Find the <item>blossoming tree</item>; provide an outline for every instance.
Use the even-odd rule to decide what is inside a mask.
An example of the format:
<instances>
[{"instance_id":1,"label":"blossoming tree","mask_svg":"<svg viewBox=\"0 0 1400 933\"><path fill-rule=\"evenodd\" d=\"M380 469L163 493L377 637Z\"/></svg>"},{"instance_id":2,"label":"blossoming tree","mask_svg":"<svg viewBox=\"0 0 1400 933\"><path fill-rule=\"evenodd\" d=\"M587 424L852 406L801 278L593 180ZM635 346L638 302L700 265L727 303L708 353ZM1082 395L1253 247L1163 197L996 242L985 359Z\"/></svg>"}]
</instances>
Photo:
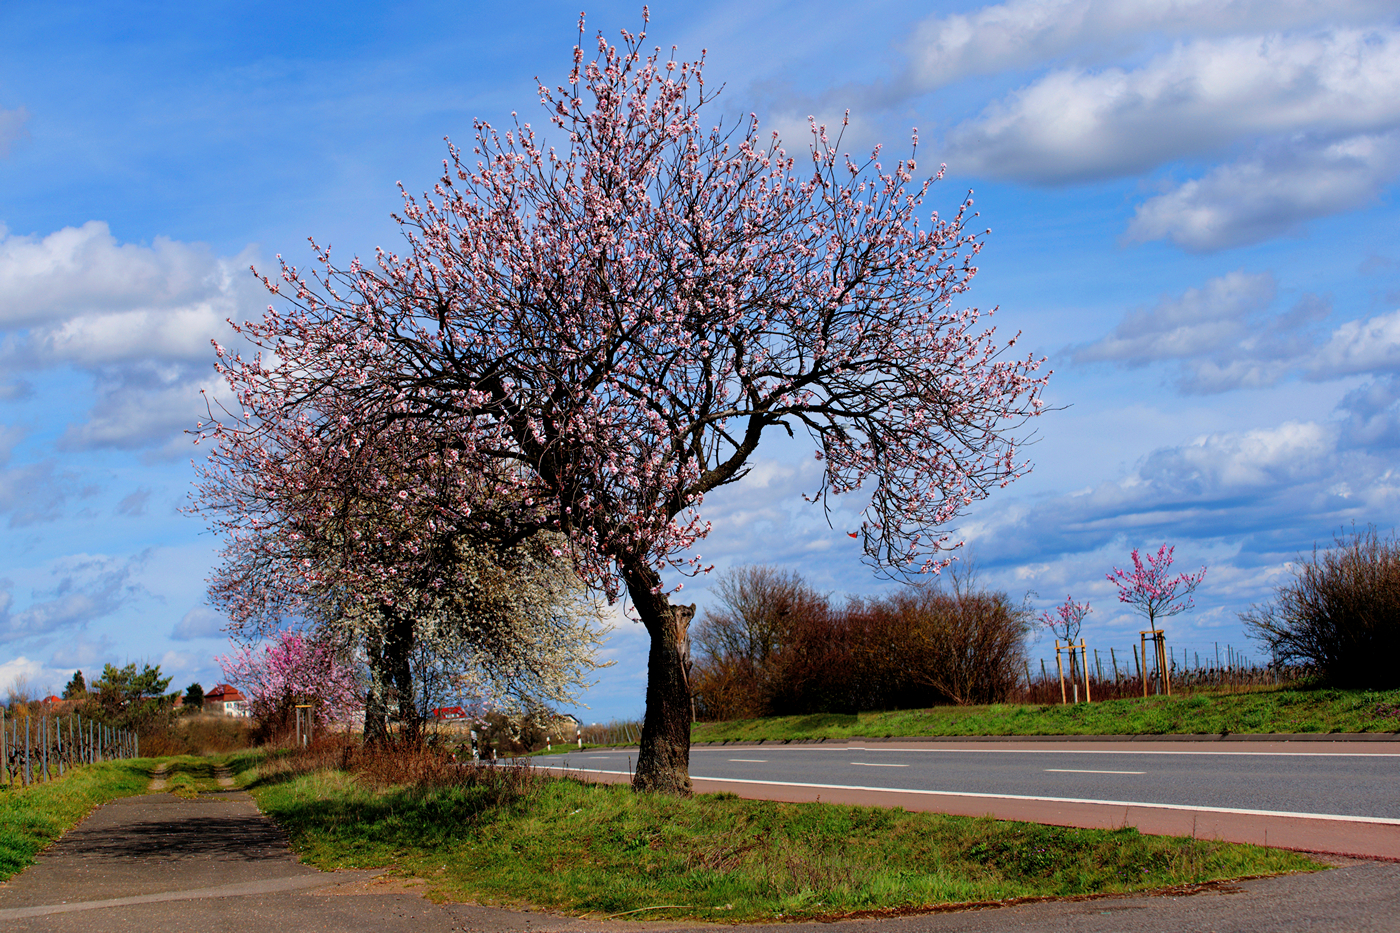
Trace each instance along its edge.
<instances>
[{"instance_id":1,"label":"blossoming tree","mask_svg":"<svg viewBox=\"0 0 1400 933\"><path fill-rule=\"evenodd\" d=\"M257 648L246 647L234 655L218 658L225 680L239 688L248 698L250 711L254 717L276 729L285 729L296 703L310 703L317 726L345 723L363 704L353 664L343 662L333 645L311 639L293 631L283 631L270 643Z\"/></svg>"},{"instance_id":2,"label":"blossoming tree","mask_svg":"<svg viewBox=\"0 0 1400 933\"><path fill-rule=\"evenodd\" d=\"M1163 543L1155 556L1149 554L1145 566L1136 548L1131 553L1133 568L1131 573L1115 567L1106 578L1118 587L1120 601L1132 605L1147 617L1149 629L1156 629L1158 619L1170 617L1189 610L1193 605L1193 594L1207 573L1204 566L1195 574L1181 573L1174 577L1169 575L1175 548Z\"/></svg>"},{"instance_id":3,"label":"blossoming tree","mask_svg":"<svg viewBox=\"0 0 1400 933\"><path fill-rule=\"evenodd\" d=\"M406 195L401 217L407 247L339 267L323 249L315 275L286 265L264 283L284 301L239 330L268 356L220 358L241 405L202 428L226 453L227 476L262 497L296 496L305 515L334 516L350 486L360 498L425 516L424 521L344 538L336 559L360 587L392 591L392 574L413 562L431 528L507 542L556 533L581 577L612 599L625 591L650 636L645 720L634 785L639 789L689 792L689 626L695 607L675 604L662 573L705 569L693 547L710 529L701 512L706 493L743 479L765 433L807 434L824 469L812 501L854 492L866 508L857 536L869 562L895 572L934 570L957 543L939 529L966 507L1026 472L1015 431L1041 409L1040 359L1013 357L975 309L955 307L973 277L982 234L971 230L970 198L949 218L924 209L933 177L917 181L914 158L853 160L824 127L812 124L809 145L792 154L756 121L701 123L717 94L703 82L703 64L644 52L645 33L610 44L599 34L594 57L579 44L565 85L538 88L552 139L520 119L505 132L479 121L470 153L451 146L439 184L421 199Z\"/></svg>"},{"instance_id":4,"label":"blossoming tree","mask_svg":"<svg viewBox=\"0 0 1400 933\"><path fill-rule=\"evenodd\" d=\"M1089 602L1076 603L1071 596L1067 596L1065 602L1051 611L1042 612L1039 618L1040 622L1054 634L1057 639L1063 639L1069 647L1070 678L1072 682L1077 684L1080 675L1078 659L1074 647L1074 640L1078 637L1084 620L1091 610Z\"/></svg>"}]
</instances>

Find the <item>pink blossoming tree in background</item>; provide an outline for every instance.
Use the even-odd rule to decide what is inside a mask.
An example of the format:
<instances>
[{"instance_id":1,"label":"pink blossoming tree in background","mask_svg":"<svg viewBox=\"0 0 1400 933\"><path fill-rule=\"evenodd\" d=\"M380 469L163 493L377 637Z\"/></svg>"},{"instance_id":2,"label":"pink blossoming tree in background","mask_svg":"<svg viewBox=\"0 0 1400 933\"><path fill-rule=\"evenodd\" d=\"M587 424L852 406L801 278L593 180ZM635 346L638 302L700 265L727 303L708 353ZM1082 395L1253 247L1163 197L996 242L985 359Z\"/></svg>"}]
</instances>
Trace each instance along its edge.
<instances>
[{"instance_id":1,"label":"pink blossoming tree in background","mask_svg":"<svg viewBox=\"0 0 1400 933\"><path fill-rule=\"evenodd\" d=\"M1051 630L1056 637L1071 644L1078 637L1083 621L1091 610L1089 602L1076 603L1071 596L1067 596L1065 602L1053 611L1042 612L1039 618L1042 624Z\"/></svg>"},{"instance_id":2,"label":"pink blossoming tree in background","mask_svg":"<svg viewBox=\"0 0 1400 933\"><path fill-rule=\"evenodd\" d=\"M294 707L301 703L312 703L316 725L345 724L362 706L362 690L353 665L343 661L333 645L307 638L298 632L283 631L269 644L258 647L246 647L234 655L216 658L227 681L247 696L252 716L275 731L284 731L289 725Z\"/></svg>"},{"instance_id":3,"label":"pink blossoming tree in background","mask_svg":"<svg viewBox=\"0 0 1400 933\"><path fill-rule=\"evenodd\" d=\"M1063 639L1067 645L1073 646L1079 635L1083 621L1091 610L1089 602L1076 603L1071 596L1067 596L1065 602L1054 610L1042 612L1039 618L1042 624L1052 631L1057 639ZM1078 656L1074 650L1069 650L1070 675L1071 681L1077 683L1079 675L1079 668Z\"/></svg>"},{"instance_id":4,"label":"pink blossoming tree in background","mask_svg":"<svg viewBox=\"0 0 1400 933\"><path fill-rule=\"evenodd\" d=\"M700 514L706 493L743 479L765 432L806 433L824 470L810 501L854 492L866 506L858 537L869 562L894 573L938 569L955 543L939 529L968 506L1027 472L1015 431L1041 410L1041 360L1012 357L975 309L954 307L971 283L983 233L969 230L971 199L946 219L923 206L935 177L916 181L914 158L853 160L820 125L796 154L748 121L701 123L716 97L702 79L703 64L643 52L645 37L624 33L618 46L599 38L591 61L579 45L567 84L538 92L551 126L547 140L527 121L503 132L479 121L470 153L451 147L445 173L429 195L404 198L405 249L337 267L323 249L314 276L284 264L279 278L263 279L284 305L237 329L265 354L249 360L220 352L220 368L240 402L200 429L216 448L199 495L221 531L253 540L274 524L333 539L335 581L372 603L412 612L400 577L427 569L426 599L461 582L430 555L443 535L511 544L553 534L581 578L612 600L625 591L650 637L645 716L634 787L689 793L689 625L696 607L673 604L662 572L705 569L693 547L710 529ZM384 520L337 523L352 510L367 510Z\"/></svg>"},{"instance_id":5,"label":"pink blossoming tree in background","mask_svg":"<svg viewBox=\"0 0 1400 933\"><path fill-rule=\"evenodd\" d=\"M1131 573L1115 567L1106 578L1118 587L1120 601L1132 605L1147 617L1149 629L1156 629L1158 620L1185 612L1193 607L1193 594L1207 573L1204 566L1194 574L1182 573L1172 578L1169 573L1173 560L1174 546L1170 547L1164 543L1155 556L1149 555L1145 566L1136 548L1131 553L1133 568Z\"/></svg>"}]
</instances>

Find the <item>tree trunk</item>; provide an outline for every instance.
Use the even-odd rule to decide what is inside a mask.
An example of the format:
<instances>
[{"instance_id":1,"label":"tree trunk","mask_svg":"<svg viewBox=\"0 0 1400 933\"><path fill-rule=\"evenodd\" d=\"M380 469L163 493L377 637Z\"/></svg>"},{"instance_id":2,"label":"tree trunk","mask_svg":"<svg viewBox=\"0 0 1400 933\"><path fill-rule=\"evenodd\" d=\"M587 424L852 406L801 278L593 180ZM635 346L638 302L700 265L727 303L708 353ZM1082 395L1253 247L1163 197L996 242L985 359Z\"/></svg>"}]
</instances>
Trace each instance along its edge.
<instances>
[{"instance_id":1,"label":"tree trunk","mask_svg":"<svg viewBox=\"0 0 1400 933\"><path fill-rule=\"evenodd\" d=\"M386 607L383 611L383 629L367 636L366 651L370 677L370 682L366 697L364 738L367 745L387 741L390 736L390 710L411 739L416 738L418 721L413 694L410 655L414 639L412 619Z\"/></svg>"},{"instance_id":2,"label":"tree trunk","mask_svg":"<svg viewBox=\"0 0 1400 933\"><path fill-rule=\"evenodd\" d=\"M650 566L633 564L621 568L633 602L650 637L645 713L639 755L633 782L634 790L665 793L687 796L692 792L688 773L692 708L689 678L691 665L688 627L696 612L696 606L672 606L666 594L658 592L661 584L659 576Z\"/></svg>"}]
</instances>

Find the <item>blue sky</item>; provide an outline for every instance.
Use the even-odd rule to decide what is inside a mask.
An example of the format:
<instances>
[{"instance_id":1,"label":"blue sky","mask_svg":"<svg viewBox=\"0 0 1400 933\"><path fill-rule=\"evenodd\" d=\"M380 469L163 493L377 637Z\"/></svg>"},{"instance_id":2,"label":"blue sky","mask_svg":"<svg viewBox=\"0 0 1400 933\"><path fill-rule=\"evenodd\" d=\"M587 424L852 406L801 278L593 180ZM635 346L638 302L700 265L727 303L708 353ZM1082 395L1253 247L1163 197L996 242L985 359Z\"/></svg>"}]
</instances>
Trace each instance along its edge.
<instances>
[{"instance_id":1,"label":"blue sky","mask_svg":"<svg viewBox=\"0 0 1400 933\"><path fill-rule=\"evenodd\" d=\"M650 37L688 57L708 49L707 80L726 84L721 106L797 137L809 113L830 121L851 109L853 146L904 152L917 125L921 167L949 166L932 204L948 211L970 187L990 235L970 298L1055 368L1046 399L1061 409L1038 420L1033 474L970 511L957 525L987 582L1047 608L1070 593L1095 605L1084 630L1092 646L1127 648L1140 627L1103 576L1133 548L1174 542L1181 568L1210 567L1193 612L1171 621L1172 644L1205 652L1217 641L1248 648L1236 615L1287 576L1286 563L1353 522L1394 529L1400 509L1400 209L1400 16L1390 0L1015 0L997 3L652 3ZM179 684L214 682L227 641L202 592L218 543L183 513L196 454L183 432L200 416L199 388L214 385L209 341L267 304L247 266L306 259L308 235L346 255L396 245L397 181L419 192L439 173L446 135L466 143L476 116L498 123L536 107L533 77L561 81L576 37L577 7L550 3L476 4L63 3L10 0L0 8L0 666L0 691L23 678L32 690L60 689L73 669L142 660L160 664ZM815 485L808 445L772 438L751 478L705 502L716 531L696 549L720 568L760 560L792 568L831 593L877 593L886 585L859 563L837 512L834 530L800 498ZM586 698L590 720L639 713L646 663L640 627L621 620L605 653L616 661ZM588 31L638 28L640 4L590 5ZM707 580L695 579L681 593L705 606Z\"/></svg>"}]
</instances>

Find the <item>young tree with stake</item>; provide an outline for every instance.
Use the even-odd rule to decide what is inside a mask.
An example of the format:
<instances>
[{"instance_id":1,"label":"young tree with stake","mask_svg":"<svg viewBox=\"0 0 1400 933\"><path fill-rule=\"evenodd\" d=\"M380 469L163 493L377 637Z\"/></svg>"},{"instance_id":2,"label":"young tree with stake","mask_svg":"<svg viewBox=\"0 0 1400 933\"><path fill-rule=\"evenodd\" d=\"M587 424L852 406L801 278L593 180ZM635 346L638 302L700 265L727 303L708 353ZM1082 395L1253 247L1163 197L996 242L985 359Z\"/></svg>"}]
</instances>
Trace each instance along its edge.
<instances>
[{"instance_id":1,"label":"young tree with stake","mask_svg":"<svg viewBox=\"0 0 1400 933\"><path fill-rule=\"evenodd\" d=\"M1069 653L1071 681L1077 683L1079 674L1076 653L1073 649L1075 640L1079 635L1083 621L1091 610L1089 602L1076 603L1071 596L1067 596L1066 601L1052 612L1046 611L1041 613L1040 622L1054 634L1057 639L1063 639L1071 649Z\"/></svg>"},{"instance_id":2,"label":"young tree with stake","mask_svg":"<svg viewBox=\"0 0 1400 933\"><path fill-rule=\"evenodd\" d=\"M1149 630L1156 630L1158 619L1167 618L1189 610L1193 607L1193 594L1207 573L1204 566L1195 574L1183 573L1173 577L1168 574L1173 561L1174 546L1170 547L1164 542L1155 556L1149 554L1145 566L1136 548L1131 553L1133 568L1131 573L1115 567L1106 577L1118 587L1120 601L1132 605L1147 617Z\"/></svg>"},{"instance_id":3,"label":"young tree with stake","mask_svg":"<svg viewBox=\"0 0 1400 933\"><path fill-rule=\"evenodd\" d=\"M791 154L753 118L733 126L701 124L715 97L702 80L703 64L643 52L644 35L625 34L617 46L599 38L591 61L579 44L567 85L538 92L556 136L546 141L525 121L504 132L479 121L470 154L451 146L445 173L429 196L404 199L405 251L338 268L324 249L313 277L284 264L280 278L263 280L286 304L238 330L278 361L224 357L221 364L242 408L203 427L237 467L256 470L286 444L308 452L287 480L308 488L345 489L430 516L434 525L511 541L556 532L582 578L613 599L625 591L650 636L645 719L634 787L689 792L689 626L695 607L674 604L662 573L704 569L692 546L710 530L700 512L706 493L742 480L765 432L808 433L824 471L811 501L857 491L869 500L857 535L869 562L895 573L937 569L955 543L938 527L1026 471L1014 432L1041 409L1040 359L1012 359L977 310L953 307L971 283L982 234L969 231L970 198L949 219L921 212L934 177L916 182L914 158L855 162L815 123L806 152ZM411 531L342 545L341 561L367 583L383 577L386 552L413 553ZM508 512L490 507L499 500L520 504Z\"/></svg>"}]
</instances>

